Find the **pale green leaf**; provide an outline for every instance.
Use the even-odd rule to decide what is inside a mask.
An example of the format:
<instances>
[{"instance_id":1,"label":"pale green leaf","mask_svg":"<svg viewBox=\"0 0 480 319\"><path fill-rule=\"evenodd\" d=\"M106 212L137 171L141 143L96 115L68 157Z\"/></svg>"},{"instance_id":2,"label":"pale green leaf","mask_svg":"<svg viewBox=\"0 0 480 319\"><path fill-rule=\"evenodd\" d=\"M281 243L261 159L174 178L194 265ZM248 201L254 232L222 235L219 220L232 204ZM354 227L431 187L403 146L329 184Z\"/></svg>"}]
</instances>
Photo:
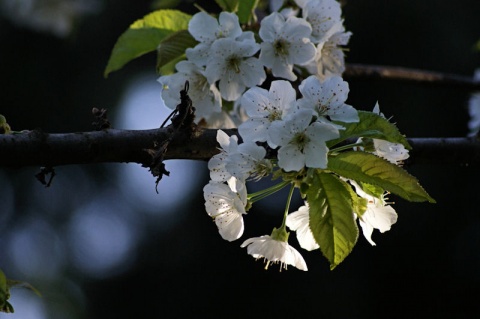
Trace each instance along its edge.
<instances>
[{"instance_id":1,"label":"pale green leaf","mask_svg":"<svg viewBox=\"0 0 480 319\"><path fill-rule=\"evenodd\" d=\"M250 24L252 20L256 20L255 12L255 8L257 7L259 0L243 0L239 2L239 3L237 15L238 15L239 21L241 24Z\"/></svg>"},{"instance_id":2,"label":"pale green leaf","mask_svg":"<svg viewBox=\"0 0 480 319\"><path fill-rule=\"evenodd\" d=\"M346 128L343 130L339 130L340 134L339 138L327 142L327 146L330 148L335 145L347 139L352 138L366 137L385 140L394 143L402 144L407 149L411 149L411 147L406 139L399 131L395 125L376 113L363 111L358 111L359 118L359 122L353 123L347 123L335 121L333 122Z\"/></svg>"},{"instance_id":3,"label":"pale green leaf","mask_svg":"<svg viewBox=\"0 0 480 319\"><path fill-rule=\"evenodd\" d=\"M352 187L348 187L349 192L352 200L352 204L353 212L357 214L358 216L362 216L365 212L367 208L368 200L365 198L360 197L353 189Z\"/></svg>"},{"instance_id":4,"label":"pale green leaf","mask_svg":"<svg viewBox=\"0 0 480 319\"><path fill-rule=\"evenodd\" d=\"M310 228L317 243L318 243L323 254L330 261L330 268L333 269L345 259L351 252L358 238L358 228L354 219L352 203L352 199L349 190L350 186L333 174L316 171L311 180L311 184L307 191L307 199L310 209Z\"/></svg>"},{"instance_id":5,"label":"pale green leaf","mask_svg":"<svg viewBox=\"0 0 480 319\"><path fill-rule=\"evenodd\" d=\"M369 195L374 197L379 198L384 194L385 190L377 185L367 184L369 183L358 182L359 185L365 193Z\"/></svg>"},{"instance_id":6,"label":"pale green leaf","mask_svg":"<svg viewBox=\"0 0 480 319\"><path fill-rule=\"evenodd\" d=\"M182 30L187 30L191 16L180 11L176 10L158 10L133 23L118 39L113 49L103 76L107 77L112 72L120 69L126 64L132 60L147 53L154 51L163 40L175 32Z\"/></svg>"},{"instance_id":7,"label":"pale green leaf","mask_svg":"<svg viewBox=\"0 0 480 319\"><path fill-rule=\"evenodd\" d=\"M407 200L417 202L428 201L435 204L435 200L422 188L417 179L398 166L374 155L369 153L352 151L338 154L338 155L329 157L328 165L328 169L346 178L359 182L375 185L400 196Z\"/></svg>"},{"instance_id":8,"label":"pale green leaf","mask_svg":"<svg viewBox=\"0 0 480 319\"><path fill-rule=\"evenodd\" d=\"M181 30L171 34L161 41L157 48L157 71L159 72L164 66L173 61L177 62L184 59L185 51L187 48L194 47L198 43L191 35L187 30Z\"/></svg>"},{"instance_id":9,"label":"pale green leaf","mask_svg":"<svg viewBox=\"0 0 480 319\"><path fill-rule=\"evenodd\" d=\"M172 60L166 64L161 67L162 68L157 68L157 73L161 75L170 75L176 72L176 64L186 58L185 55L181 55L176 59Z\"/></svg>"}]
</instances>

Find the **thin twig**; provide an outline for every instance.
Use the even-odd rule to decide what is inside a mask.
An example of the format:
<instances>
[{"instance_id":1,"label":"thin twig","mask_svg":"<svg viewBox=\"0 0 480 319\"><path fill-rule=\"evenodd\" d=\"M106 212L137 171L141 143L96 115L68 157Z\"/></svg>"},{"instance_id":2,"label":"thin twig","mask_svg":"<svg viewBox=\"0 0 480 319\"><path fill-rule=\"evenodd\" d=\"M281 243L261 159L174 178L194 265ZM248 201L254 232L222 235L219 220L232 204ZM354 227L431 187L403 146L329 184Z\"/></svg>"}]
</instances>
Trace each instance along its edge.
<instances>
[{"instance_id":1,"label":"thin twig","mask_svg":"<svg viewBox=\"0 0 480 319\"><path fill-rule=\"evenodd\" d=\"M444 87L461 88L471 90L480 91L480 81L474 79L473 77L429 71L400 67L374 65L354 64L348 64L344 73L343 77L347 80L359 78L362 79L372 79L393 80L418 83L422 83Z\"/></svg>"}]
</instances>

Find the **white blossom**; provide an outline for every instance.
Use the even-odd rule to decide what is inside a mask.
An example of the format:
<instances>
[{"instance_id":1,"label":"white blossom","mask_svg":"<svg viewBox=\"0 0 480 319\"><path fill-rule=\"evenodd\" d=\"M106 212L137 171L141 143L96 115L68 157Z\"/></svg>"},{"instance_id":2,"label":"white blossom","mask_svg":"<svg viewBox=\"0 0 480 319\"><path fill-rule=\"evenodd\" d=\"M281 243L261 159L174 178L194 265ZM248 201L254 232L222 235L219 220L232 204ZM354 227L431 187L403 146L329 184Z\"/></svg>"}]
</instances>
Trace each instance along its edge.
<instances>
[{"instance_id":1,"label":"white blossom","mask_svg":"<svg viewBox=\"0 0 480 319\"><path fill-rule=\"evenodd\" d=\"M375 149L372 153L380 157L385 159L394 164L399 165L405 160L409 158L409 151L405 148L403 144L397 143L393 143L385 140L377 139L373 139L374 149ZM384 117L383 113L380 112L378 101L373 109L373 113L379 114L380 116ZM358 140L360 141L363 139L361 138Z\"/></svg>"},{"instance_id":2,"label":"white blossom","mask_svg":"<svg viewBox=\"0 0 480 319\"><path fill-rule=\"evenodd\" d=\"M230 38L223 38L215 41L212 45L205 73L209 83L212 84L219 80L219 88L222 96L225 100L232 101L237 100L247 87L251 87L262 83L265 79L266 75L262 65L258 59L252 56L259 50L259 45L251 40L236 41Z\"/></svg>"},{"instance_id":3,"label":"white blossom","mask_svg":"<svg viewBox=\"0 0 480 319\"><path fill-rule=\"evenodd\" d=\"M383 140L377 139L373 139L374 146L375 150L373 153L374 154L385 159L394 164L400 164L409 157L409 153L407 149L403 145L399 143L394 143Z\"/></svg>"},{"instance_id":4,"label":"white blossom","mask_svg":"<svg viewBox=\"0 0 480 319\"><path fill-rule=\"evenodd\" d=\"M228 185L221 182L210 181L203 189L204 193L205 204L206 210L209 216L213 217L218 228L218 230L223 239L230 241L236 240L242 236L244 229L244 223L242 215L246 214L245 208L247 204L247 191L244 183L234 178L231 178Z\"/></svg>"},{"instance_id":5,"label":"white blossom","mask_svg":"<svg viewBox=\"0 0 480 319\"><path fill-rule=\"evenodd\" d=\"M162 97L167 107L174 109L180 102L180 91L184 89L185 82L189 80L189 89L188 93L194 103L197 124L202 119L207 121L217 113L221 113L221 98L220 93L214 85L210 85L207 80L204 69L189 61L182 61L176 64L177 72L171 75L162 76L157 80L163 85Z\"/></svg>"},{"instance_id":6,"label":"white blossom","mask_svg":"<svg viewBox=\"0 0 480 319\"><path fill-rule=\"evenodd\" d=\"M245 92L241 100L241 104L249 118L239 126L239 132L244 140L256 142L263 142L267 141L270 147L274 148L278 146L268 138L268 131L271 124L275 121L280 120L293 111L295 107L296 93L289 81L278 80L272 82L269 91L258 87L252 88Z\"/></svg>"},{"instance_id":7,"label":"white blossom","mask_svg":"<svg viewBox=\"0 0 480 319\"><path fill-rule=\"evenodd\" d=\"M295 0L295 2L297 5L299 7L303 9L310 0Z\"/></svg>"},{"instance_id":8,"label":"white blossom","mask_svg":"<svg viewBox=\"0 0 480 319\"><path fill-rule=\"evenodd\" d=\"M233 135L229 136L221 130L217 130L217 141L220 145L220 153L216 154L209 160L208 165L210 172L210 177L213 181L220 182L225 182L230 180L232 176L241 181L244 181L251 177L258 179L271 173L272 167L270 160L264 158L266 154L266 150L262 147L257 145L253 142L249 141L239 144L237 136Z\"/></svg>"},{"instance_id":9,"label":"white blossom","mask_svg":"<svg viewBox=\"0 0 480 319\"><path fill-rule=\"evenodd\" d=\"M303 96L298 102L299 107L312 110L316 116L323 117L328 116L331 120L345 122L358 122L359 119L357 110L351 106L345 103L348 96L349 90L348 83L344 81L340 76L334 76L327 78L322 82L316 77L312 75L306 79L299 85L299 89Z\"/></svg>"},{"instance_id":10,"label":"white blossom","mask_svg":"<svg viewBox=\"0 0 480 319\"><path fill-rule=\"evenodd\" d=\"M227 160L228 156L236 152L238 147L238 139L236 135L228 136L223 130L218 130L216 138L218 143L220 144L220 153L216 154L210 159L208 163L208 167L210 171L210 177L213 181L220 182L224 182L229 180L233 176L226 169Z\"/></svg>"},{"instance_id":11,"label":"white blossom","mask_svg":"<svg viewBox=\"0 0 480 319\"><path fill-rule=\"evenodd\" d=\"M338 21L331 29L326 36L324 40L319 42L316 48L316 54L315 59L305 66L310 73L316 75L322 79L334 75L341 75L345 70L345 56L343 46L347 45L352 34L351 32L345 32L345 29L343 25L343 21Z\"/></svg>"},{"instance_id":12,"label":"white blossom","mask_svg":"<svg viewBox=\"0 0 480 319\"><path fill-rule=\"evenodd\" d=\"M322 168L327 168L327 160L328 148L325 142L332 139L339 137L339 132L337 126L327 123L315 122L311 124L312 114L310 110L301 109L290 116L284 121L277 121L271 124L268 134L272 142L280 146L278 153L278 165L286 171L300 171L303 167Z\"/></svg>"},{"instance_id":13,"label":"white blossom","mask_svg":"<svg viewBox=\"0 0 480 319\"><path fill-rule=\"evenodd\" d=\"M235 39L243 34L239 23L238 18L234 13L221 12L219 16L219 21L207 13L205 12L197 12L192 18L189 23L188 29L190 34L199 42L194 48L190 48L186 50L187 58L191 61L200 66L204 66L207 62L209 55L211 46L215 40L222 38L230 38Z\"/></svg>"},{"instance_id":14,"label":"white blossom","mask_svg":"<svg viewBox=\"0 0 480 319\"><path fill-rule=\"evenodd\" d=\"M391 229L391 225L395 224L398 218L396 211L390 205L386 205L383 194L381 198L374 197L364 192L358 184L353 181L349 181L355 186L356 193L361 197L367 199L367 208L363 215L359 217L359 222L364 236L371 245L376 246L375 242L371 238L374 229L378 229L382 233L383 233Z\"/></svg>"},{"instance_id":15,"label":"white blossom","mask_svg":"<svg viewBox=\"0 0 480 319\"><path fill-rule=\"evenodd\" d=\"M312 42L317 43L324 41L330 30L333 26L341 20L341 10L340 3L335 0L310 0L308 1L302 1L303 11L303 17L311 24L312 28Z\"/></svg>"},{"instance_id":16,"label":"white blossom","mask_svg":"<svg viewBox=\"0 0 480 319\"><path fill-rule=\"evenodd\" d=\"M285 1L286 0L270 0L269 3L269 8L271 12L278 11L283 5Z\"/></svg>"},{"instance_id":17,"label":"white blossom","mask_svg":"<svg viewBox=\"0 0 480 319\"><path fill-rule=\"evenodd\" d=\"M309 251L314 250L320 248L314 237L309 224L310 220L309 215L309 207L307 203L303 206L302 206L295 212L289 214L286 219L286 226L292 230L296 232L297 239L301 247Z\"/></svg>"},{"instance_id":18,"label":"white blossom","mask_svg":"<svg viewBox=\"0 0 480 319\"><path fill-rule=\"evenodd\" d=\"M229 156L226 161L226 169L230 174L238 179L243 180L250 178L259 179L271 173L273 168L270 160L264 158L266 154L266 150L262 147L251 141L247 141L237 146L237 151Z\"/></svg>"},{"instance_id":19,"label":"white blossom","mask_svg":"<svg viewBox=\"0 0 480 319\"><path fill-rule=\"evenodd\" d=\"M286 19L279 12L273 12L262 20L259 35L263 41L261 44L260 60L266 67L271 68L273 76L280 77L293 81L298 77L293 72L293 64L304 65L314 59L316 52L315 46L311 43L309 39L312 29L307 21L293 16Z\"/></svg>"},{"instance_id":20,"label":"white blossom","mask_svg":"<svg viewBox=\"0 0 480 319\"><path fill-rule=\"evenodd\" d=\"M228 129L237 128L238 124L236 123L236 119L232 116L231 112L230 112L223 110L222 111L213 113L207 118L205 118L205 122L201 123L203 127L216 129L221 128Z\"/></svg>"},{"instance_id":21,"label":"white blossom","mask_svg":"<svg viewBox=\"0 0 480 319\"><path fill-rule=\"evenodd\" d=\"M247 247L247 253L257 259L264 258L266 265L265 269L267 269L270 263L280 263L280 269L287 269L287 265L291 265L306 272L308 269L304 259L298 251L287 243L288 242L273 239L270 235L263 235L265 236L256 237L248 239L242 243L241 248Z\"/></svg>"}]
</instances>

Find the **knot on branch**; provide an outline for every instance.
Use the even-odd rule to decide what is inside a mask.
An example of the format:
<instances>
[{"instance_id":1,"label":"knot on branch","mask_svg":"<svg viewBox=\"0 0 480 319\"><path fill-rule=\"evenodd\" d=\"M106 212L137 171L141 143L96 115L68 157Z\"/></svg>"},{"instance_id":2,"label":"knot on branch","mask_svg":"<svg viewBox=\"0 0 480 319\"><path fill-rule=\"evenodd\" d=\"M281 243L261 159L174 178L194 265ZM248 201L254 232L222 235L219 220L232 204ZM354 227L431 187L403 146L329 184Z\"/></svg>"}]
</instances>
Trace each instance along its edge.
<instances>
[{"instance_id":1,"label":"knot on branch","mask_svg":"<svg viewBox=\"0 0 480 319\"><path fill-rule=\"evenodd\" d=\"M107 114L107 109L99 109L94 107L92 110L92 113L95 119L92 123L93 126L96 131L100 131L105 129L109 129L111 128L111 124L108 119Z\"/></svg>"},{"instance_id":2,"label":"knot on branch","mask_svg":"<svg viewBox=\"0 0 480 319\"><path fill-rule=\"evenodd\" d=\"M180 91L180 104L177 105L175 109L162 124L160 128L164 127L167 121L171 118L171 123L168 127L170 134L168 138L159 145L154 145L154 149L145 150L152 156L152 161L149 168L153 176L157 177L156 184L156 191L158 194L158 185L163 176L164 175L169 176L170 172L166 170L165 165L163 162L169 144L176 136L180 132L186 134L190 139L198 128L194 121L195 119L195 110L192 101L188 95L189 83L187 80L185 83L184 89Z\"/></svg>"}]
</instances>

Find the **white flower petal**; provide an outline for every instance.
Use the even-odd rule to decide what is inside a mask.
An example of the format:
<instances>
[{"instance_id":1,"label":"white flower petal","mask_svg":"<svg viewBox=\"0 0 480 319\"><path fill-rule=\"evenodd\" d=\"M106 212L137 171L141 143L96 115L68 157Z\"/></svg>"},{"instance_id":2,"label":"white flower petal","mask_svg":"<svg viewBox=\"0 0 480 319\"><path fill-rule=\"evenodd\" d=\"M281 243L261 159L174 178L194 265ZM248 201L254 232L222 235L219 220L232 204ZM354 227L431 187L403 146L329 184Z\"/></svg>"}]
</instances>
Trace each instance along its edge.
<instances>
[{"instance_id":1,"label":"white flower petal","mask_svg":"<svg viewBox=\"0 0 480 319\"><path fill-rule=\"evenodd\" d=\"M223 239L228 241L232 241L236 240L241 237L244 231L244 223L242 215L234 212L227 212L227 213L219 215L215 218L215 222L218 228L219 232Z\"/></svg>"},{"instance_id":2,"label":"white flower petal","mask_svg":"<svg viewBox=\"0 0 480 319\"><path fill-rule=\"evenodd\" d=\"M282 146L278 151L278 165L286 171L300 171L305 165L305 155L301 152L297 146L289 144L285 145L287 146Z\"/></svg>"},{"instance_id":3,"label":"white flower petal","mask_svg":"<svg viewBox=\"0 0 480 319\"><path fill-rule=\"evenodd\" d=\"M267 129L271 123L267 119L259 118L261 119L255 118L250 118L239 126L238 130L244 141L245 140L255 142L263 142L267 140L268 133Z\"/></svg>"},{"instance_id":4,"label":"white flower petal","mask_svg":"<svg viewBox=\"0 0 480 319\"><path fill-rule=\"evenodd\" d=\"M285 242L274 240L271 236L265 235L264 236L251 238L243 242L241 246L242 248L247 247L247 253L251 255L255 258L265 258L267 261L267 268L270 262L273 263L280 263L280 267L286 269L286 265L292 265L301 270L306 271L308 270L305 261L299 252Z\"/></svg>"},{"instance_id":5,"label":"white flower petal","mask_svg":"<svg viewBox=\"0 0 480 319\"><path fill-rule=\"evenodd\" d=\"M218 24L217 20L205 12L202 11L197 13L193 16L189 22L188 28L189 32L197 41L202 42L212 42L216 39L215 34L218 28Z\"/></svg>"},{"instance_id":6,"label":"white flower petal","mask_svg":"<svg viewBox=\"0 0 480 319\"><path fill-rule=\"evenodd\" d=\"M313 234L310 229L309 222L309 209L308 205L300 207L296 212L291 213L287 216L286 223L287 227L296 232L297 239L301 247L309 251L314 250L319 248L319 246L315 240Z\"/></svg>"},{"instance_id":7,"label":"white flower petal","mask_svg":"<svg viewBox=\"0 0 480 319\"><path fill-rule=\"evenodd\" d=\"M245 209L247 202L247 197L246 188L244 182L239 181L234 178L229 178L229 185L219 182L210 181L204 188L205 207L208 215L214 218L217 226L222 237L227 240L231 241L239 238L243 233L244 228L242 215L246 214Z\"/></svg>"}]
</instances>

